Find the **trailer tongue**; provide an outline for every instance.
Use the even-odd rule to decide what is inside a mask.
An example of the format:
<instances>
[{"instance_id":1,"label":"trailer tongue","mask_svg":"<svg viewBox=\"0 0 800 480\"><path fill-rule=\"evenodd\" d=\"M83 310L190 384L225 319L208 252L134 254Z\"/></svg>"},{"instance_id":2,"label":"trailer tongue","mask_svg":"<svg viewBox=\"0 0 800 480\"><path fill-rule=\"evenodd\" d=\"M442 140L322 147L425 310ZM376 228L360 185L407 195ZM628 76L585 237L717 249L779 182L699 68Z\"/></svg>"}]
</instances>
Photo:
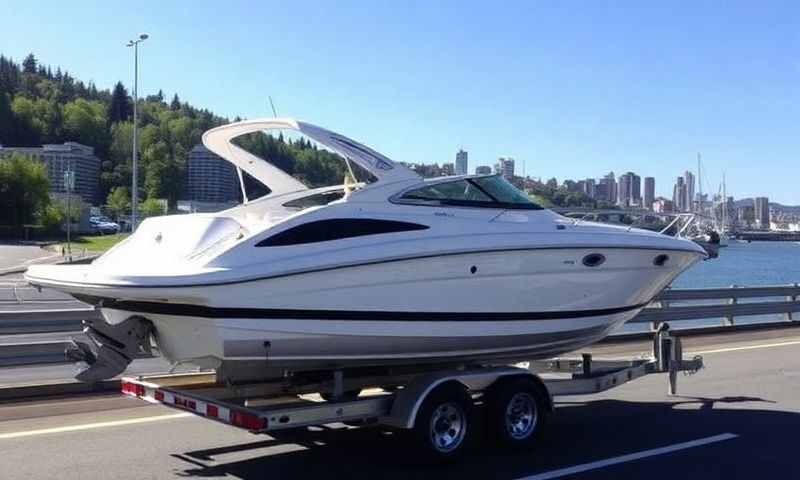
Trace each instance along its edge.
<instances>
[{"instance_id":1,"label":"trailer tongue","mask_svg":"<svg viewBox=\"0 0 800 480\"><path fill-rule=\"evenodd\" d=\"M487 422L487 430L501 444L512 446L530 443L537 437L553 409L552 397L595 393L611 389L649 374L664 373L669 375L669 393L676 394L678 371L694 372L703 367L702 357L683 360L680 338L671 335L667 326L654 335L652 356L647 358L598 360L586 353L581 357L529 362L512 366L467 366L447 370L366 372L326 372L313 380L288 378L278 381L232 385L218 384L215 373L201 373L132 377L122 379L122 393L150 402L162 404L256 433L341 422L375 423L389 427L412 431L422 452L438 461L458 456L478 429L473 425L482 420ZM487 415L477 415L476 398L484 408Z\"/></svg>"}]
</instances>

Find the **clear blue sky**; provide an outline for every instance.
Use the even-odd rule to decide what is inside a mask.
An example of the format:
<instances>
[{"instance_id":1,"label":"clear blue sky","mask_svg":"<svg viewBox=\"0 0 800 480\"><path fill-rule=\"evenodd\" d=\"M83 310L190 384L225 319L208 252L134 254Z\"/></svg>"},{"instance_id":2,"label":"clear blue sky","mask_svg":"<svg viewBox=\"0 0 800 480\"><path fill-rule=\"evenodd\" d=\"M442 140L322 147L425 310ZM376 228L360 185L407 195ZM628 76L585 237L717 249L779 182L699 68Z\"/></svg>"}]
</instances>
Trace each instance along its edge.
<instances>
[{"instance_id":1,"label":"clear blue sky","mask_svg":"<svg viewBox=\"0 0 800 480\"><path fill-rule=\"evenodd\" d=\"M125 5L112 2L38 2L6 0L0 5L0 52L19 60L32 51L44 63L65 67L77 77L107 88L120 79L130 86L133 53L122 45L140 31L153 36L141 48L140 92L153 93L159 89L225 116L256 117L270 115L266 96L273 95L279 114L308 120L367 143L395 159L414 162L453 161L459 146L469 151L471 169L505 155L514 156L532 176L576 179L632 170L643 176L655 176L657 193L670 196L674 178L695 165L696 152L702 152L709 185L715 192L725 171L729 193L738 197L768 195L772 201L800 205L800 3L795 1L530 1L515 2L439 1L219 2L135 1Z\"/></svg>"}]
</instances>

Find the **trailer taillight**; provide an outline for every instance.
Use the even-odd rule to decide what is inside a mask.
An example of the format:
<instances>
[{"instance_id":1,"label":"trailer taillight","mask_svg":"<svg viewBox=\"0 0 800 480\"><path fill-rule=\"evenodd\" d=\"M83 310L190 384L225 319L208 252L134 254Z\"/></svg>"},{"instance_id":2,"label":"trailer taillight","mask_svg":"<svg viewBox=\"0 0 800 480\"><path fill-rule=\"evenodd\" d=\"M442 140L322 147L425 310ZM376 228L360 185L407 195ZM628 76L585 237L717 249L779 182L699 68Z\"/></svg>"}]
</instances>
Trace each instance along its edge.
<instances>
[{"instance_id":1,"label":"trailer taillight","mask_svg":"<svg viewBox=\"0 0 800 480\"><path fill-rule=\"evenodd\" d=\"M237 411L231 411L230 416L231 424L252 430L261 430L265 428L265 419L248 413Z\"/></svg>"},{"instance_id":2,"label":"trailer taillight","mask_svg":"<svg viewBox=\"0 0 800 480\"><path fill-rule=\"evenodd\" d=\"M165 397L164 392L159 390L156 390L154 393L154 398L158 401L163 401Z\"/></svg>"},{"instance_id":3,"label":"trailer taillight","mask_svg":"<svg viewBox=\"0 0 800 480\"><path fill-rule=\"evenodd\" d=\"M207 404L206 409L206 415L209 417L218 418L219 416L219 411L217 406L209 404Z\"/></svg>"}]
</instances>

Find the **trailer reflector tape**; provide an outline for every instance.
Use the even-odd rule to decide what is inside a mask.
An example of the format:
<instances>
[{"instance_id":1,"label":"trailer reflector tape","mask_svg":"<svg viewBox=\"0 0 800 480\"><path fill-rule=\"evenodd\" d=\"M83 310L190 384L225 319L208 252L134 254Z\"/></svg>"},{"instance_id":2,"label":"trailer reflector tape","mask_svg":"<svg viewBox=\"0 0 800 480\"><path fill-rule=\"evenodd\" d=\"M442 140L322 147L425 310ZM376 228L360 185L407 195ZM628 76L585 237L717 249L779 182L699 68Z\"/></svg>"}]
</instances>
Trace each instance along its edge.
<instances>
[{"instance_id":1,"label":"trailer reflector tape","mask_svg":"<svg viewBox=\"0 0 800 480\"><path fill-rule=\"evenodd\" d=\"M219 416L218 407L214 405L208 404L206 406L206 414L207 416L216 418Z\"/></svg>"},{"instance_id":2,"label":"trailer reflector tape","mask_svg":"<svg viewBox=\"0 0 800 480\"><path fill-rule=\"evenodd\" d=\"M182 398L183 397L174 396L174 404L175 406L191 410L196 410L196 403L194 400Z\"/></svg>"},{"instance_id":3,"label":"trailer reflector tape","mask_svg":"<svg viewBox=\"0 0 800 480\"><path fill-rule=\"evenodd\" d=\"M165 396L163 391L159 390L156 390L154 394L154 396L155 400L160 401L164 401Z\"/></svg>"},{"instance_id":4,"label":"trailer reflector tape","mask_svg":"<svg viewBox=\"0 0 800 480\"><path fill-rule=\"evenodd\" d=\"M230 415L230 420L233 425L253 430L261 430L265 428L265 419L245 412L231 410Z\"/></svg>"}]
</instances>

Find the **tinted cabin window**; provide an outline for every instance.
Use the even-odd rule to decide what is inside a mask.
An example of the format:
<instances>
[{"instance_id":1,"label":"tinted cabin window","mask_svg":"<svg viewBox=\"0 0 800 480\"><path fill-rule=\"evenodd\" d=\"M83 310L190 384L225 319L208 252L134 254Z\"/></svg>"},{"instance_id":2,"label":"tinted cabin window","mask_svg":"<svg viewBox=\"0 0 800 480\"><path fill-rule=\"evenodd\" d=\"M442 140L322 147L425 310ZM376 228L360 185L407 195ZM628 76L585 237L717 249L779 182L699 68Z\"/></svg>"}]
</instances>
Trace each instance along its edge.
<instances>
[{"instance_id":1,"label":"tinted cabin window","mask_svg":"<svg viewBox=\"0 0 800 480\"><path fill-rule=\"evenodd\" d=\"M313 243L362 236L429 229L429 226L412 223L388 220L368 219L327 219L299 225L278 233L257 243L257 247L282 246Z\"/></svg>"},{"instance_id":2,"label":"tinted cabin window","mask_svg":"<svg viewBox=\"0 0 800 480\"><path fill-rule=\"evenodd\" d=\"M399 200L428 205L444 205L491 208L539 210L543 208L529 200L531 199L498 174L493 176L475 177L447 182L438 183L405 193Z\"/></svg>"},{"instance_id":3,"label":"tinted cabin window","mask_svg":"<svg viewBox=\"0 0 800 480\"><path fill-rule=\"evenodd\" d=\"M290 201L283 204L283 207L303 209L318 206L323 206L340 199L344 197L344 190L338 190L315 194Z\"/></svg>"}]
</instances>

